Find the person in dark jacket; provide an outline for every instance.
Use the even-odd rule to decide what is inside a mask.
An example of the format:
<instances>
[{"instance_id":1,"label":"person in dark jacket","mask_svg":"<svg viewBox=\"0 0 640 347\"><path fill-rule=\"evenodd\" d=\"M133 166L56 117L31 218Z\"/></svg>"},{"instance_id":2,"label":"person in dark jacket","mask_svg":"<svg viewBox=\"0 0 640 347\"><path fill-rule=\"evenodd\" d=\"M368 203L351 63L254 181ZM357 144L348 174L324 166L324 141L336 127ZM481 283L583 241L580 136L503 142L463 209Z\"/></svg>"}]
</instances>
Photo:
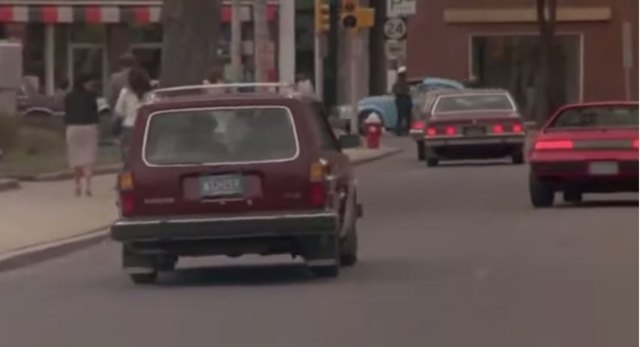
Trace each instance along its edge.
<instances>
[{"instance_id":1,"label":"person in dark jacket","mask_svg":"<svg viewBox=\"0 0 640 347\"><path fill-rule=\"evenodd\" d=\"M412 114L413 103L410 92L410 88L407 79L406 68L401 66L398 70L398 78L393 87L393 93L395 97L395 103L397 111L396 134L400 136L406 133L410 127Z\"/></svg>"},{"instance_id":2,"label":"person in dark jacket","mask_svg":"<svg viewBox=\"0 0 640 347\"><path fill-rule=\"evenodd\" d=\"M67 151L69 163L74 172L75 192L76 196L82 196L82 184L84 179L84 192L87 196L91 196L92 192L91 187L91 182L93 174L93 167L96 161L98 142L98 133L99 114L97 104L97 94L95 86L95 79L88 75L80 75L74 82L72 91L67 94L65 98L65 118Z\"/></svg>"}]
</instances>

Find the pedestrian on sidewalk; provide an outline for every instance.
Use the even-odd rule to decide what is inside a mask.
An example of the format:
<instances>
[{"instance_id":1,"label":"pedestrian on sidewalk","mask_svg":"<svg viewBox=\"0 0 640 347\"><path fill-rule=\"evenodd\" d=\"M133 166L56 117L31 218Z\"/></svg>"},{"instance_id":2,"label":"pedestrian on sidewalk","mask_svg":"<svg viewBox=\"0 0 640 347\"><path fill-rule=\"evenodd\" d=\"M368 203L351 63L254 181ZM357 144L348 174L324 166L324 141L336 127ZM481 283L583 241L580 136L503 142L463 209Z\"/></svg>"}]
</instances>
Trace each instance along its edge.
<instances>
[{"instance_id":1,"label":"pedestrian on sidewalk","mask_svg":"<svg viewBox=\"0 0 640 347\"><path fill-rule=\"evenodd\" d=\"M65 98L65 118L67 151L69 164L74 173L75 193L76 196L81 196L83 192L82 185L84 179L84 193L88 196L92 196L92 191L91 186L92 182L93 170L96 160L98 144L98 131L99 115L97 105L97 95L96 81L93 77L82 74L75 79L72 90Z\"/></svg>"},{"instance_id":2,"label":"pedestrian on sidewalk","mask_svg":"<svg viewBox=\"0 0 640 347\"><path fill-rule=\"evenodd\" d=\"M223 85L226 83L223 77L222 71L217 67L211 69L208 74L206 79L201 83L204 85ZM214 95L222 95L226 93L228 89L220 87L222 88L211 89L206 92Z\"/></svg>"},{"instance_id":3,"label":"pedestrian on sidewalk","mask_svg":"<svg viewBox=\"0 0 640 347\"><path fill-rule=\"evenodd\" d=\"M402 66L398 68L398 76L397 80L393 86L392 91L395 97L395 103L397 111L396 132L397 136L401 136L408 132L411 123L413 103L410 92L410 88L407 80L406 67Z\"/></svg>"},{"instance_id":4,"label":"pedestrian on sidewalk","mask_svg":"<svg viewBox=\"0 0 640 347\"><path fill-rule=\"evenodd\" d=\"M149 94L152 88L150 77L144 69L134 67L129 70L128 79L128 84L121 91L115 106L115 112L116 116L121 118L122 124L122 128L120 138L123 162L126 166L127 160L127 156L132 132L138 113L139 108L148 100Z\"/></svg>"},{"instance_id":5,"label":"pedestrian on sidewalk","mask_svg":"<svg viewBox=\"0 0 640 347\"><path fill-rule=\"evenodd\" d=\"M137 66L137 58L131 53L125 53L118 58L118 62L119 70L111 74L106 92L106 97L108 105L111 111L114 112L116 104L122 89L127 86L129 73L130 69Z\"/></svg>"}]
</instances>

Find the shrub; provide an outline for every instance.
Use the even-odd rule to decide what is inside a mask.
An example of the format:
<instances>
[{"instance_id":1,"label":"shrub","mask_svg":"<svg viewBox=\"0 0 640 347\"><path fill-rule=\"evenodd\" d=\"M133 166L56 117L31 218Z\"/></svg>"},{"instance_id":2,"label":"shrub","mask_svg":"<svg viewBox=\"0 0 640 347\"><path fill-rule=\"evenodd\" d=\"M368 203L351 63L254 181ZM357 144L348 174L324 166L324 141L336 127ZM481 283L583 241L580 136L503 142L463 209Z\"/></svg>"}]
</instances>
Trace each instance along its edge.
<instances>
[{"instance_id":1,"label":"shrub","mask_svg":"<svg viewBox=\"0 0 640 347\"><path fill-rule=\"evenodd\" d=\"M12 149L16 144L18 138L19 122L18 117L0 114L0 150L6 151Z\"/></svg>"},{"instance_id":2,"label":"shrub","mask_svg":"<svg viewBox=\"0 0 640 347\"><path fill-rule=\"evenodd\" d=\"M65 146L64 136L57 132L50 130L37 127L30 127L24 126L19 129L19 138L16 150L23 152L29 155L39 155L51 153L59 153Z\"/></svg>"}]
</instances>

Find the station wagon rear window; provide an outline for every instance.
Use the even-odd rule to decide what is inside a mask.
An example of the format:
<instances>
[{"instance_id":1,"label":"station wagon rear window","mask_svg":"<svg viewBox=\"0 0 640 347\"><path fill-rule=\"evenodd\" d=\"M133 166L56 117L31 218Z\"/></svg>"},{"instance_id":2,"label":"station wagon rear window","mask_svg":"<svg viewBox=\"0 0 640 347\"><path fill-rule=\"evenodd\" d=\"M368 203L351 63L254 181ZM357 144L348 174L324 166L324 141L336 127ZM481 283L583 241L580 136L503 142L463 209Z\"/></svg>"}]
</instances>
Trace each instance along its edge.
<instances>
[{"instance_id":1,"label":"station wagon rear window","mask_svg":"<svg viewBox=\"0 0 640 347\"><path fill-rule=\"evenodd\" d=\"M458 95L442 96L435 102L433 114L441 114L460 113L482 111L504 111L506 112L515 111L515 107L510 97L506 94L470 94L466 95Z\"/></svg>"},{"instance_id":2,"label":"station wagon rear window","mask_svg":"<svg viewBox=\"0 0 640 347\"><path fill-rule=\"evenodd\" d=\"M576 107L567 109L557 116L550 126L551 129L584 128L622 128L633 127L637 128L639 123L639 117L638 106L591 106L589 107Z\"/></svg>"},{"instance_id":3,"label":"station wagon rear window","mask_svg":"<svg viewBox=\"0 0 640 347\"><path fill-rule=\"evenodd\" d=\"M284 161L294 159L298 153L298 140L290 111L283 107L242 107L240 108L224 108L170 111L153 114L149 118L144 145L144 157L147 164L160 166L171 165L194 165Z\"/></svg>"}]
</instances>

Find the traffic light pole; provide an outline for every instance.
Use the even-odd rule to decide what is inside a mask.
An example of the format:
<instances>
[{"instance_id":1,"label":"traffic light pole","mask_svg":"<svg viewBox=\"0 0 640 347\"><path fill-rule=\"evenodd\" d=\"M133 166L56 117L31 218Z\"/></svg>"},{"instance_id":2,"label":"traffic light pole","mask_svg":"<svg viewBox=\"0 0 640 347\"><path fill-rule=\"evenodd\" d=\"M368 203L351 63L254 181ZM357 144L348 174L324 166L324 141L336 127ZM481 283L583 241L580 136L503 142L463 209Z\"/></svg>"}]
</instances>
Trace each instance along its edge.
<instances>
[{"instance_id":1,"label":"traffic light pole","mask_svg":"<svg viewBox=\"0 0 640 347\"><path fill-rule=\"evenodd\" d=\"M359 133L359 125L357 105L358 104L357 85L358 49L358 29L348 29L348 34L347 51L349 62L348 66L349 72L349 101L351 112L351 125L352 133L357 134Z\"/></svg>"},{"instance_id":2,"label":"traffic light pole","mask_svg":"<svg viewBox=\"0 0 640 347\"><path fill-rule=\"evenodd\" d=\"M321 99L323 99L324 77L324 66L323 62L322 41L322 34L316 32L314 40L314 69L315 89L316 95Z\"/></svg>"}]
</instances>

